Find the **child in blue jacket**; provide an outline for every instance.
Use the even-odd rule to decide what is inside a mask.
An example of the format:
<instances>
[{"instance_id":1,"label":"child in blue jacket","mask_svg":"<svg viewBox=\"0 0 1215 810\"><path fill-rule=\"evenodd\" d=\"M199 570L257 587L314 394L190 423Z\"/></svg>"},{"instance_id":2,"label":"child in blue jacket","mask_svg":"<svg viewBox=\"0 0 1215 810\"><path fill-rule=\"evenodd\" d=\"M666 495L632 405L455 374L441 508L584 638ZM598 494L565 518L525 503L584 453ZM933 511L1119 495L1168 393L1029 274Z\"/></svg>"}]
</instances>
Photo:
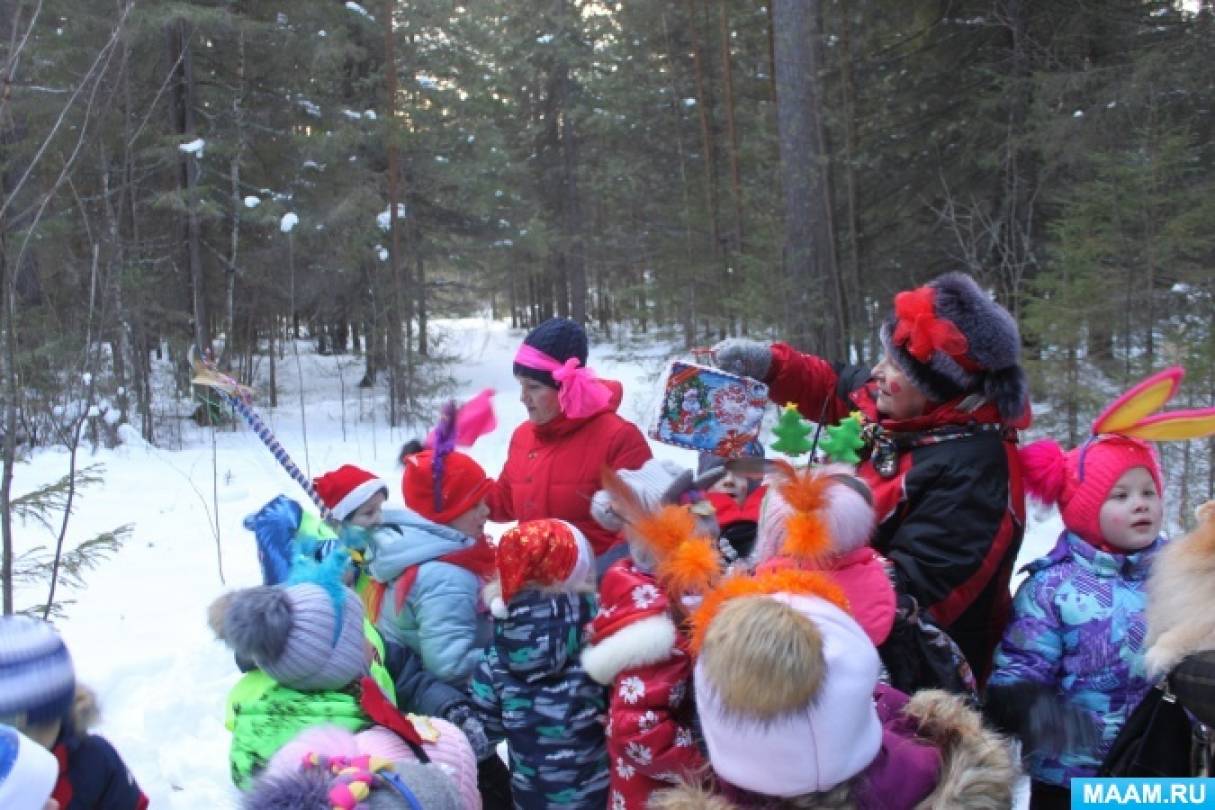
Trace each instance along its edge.
<instances>
[{"instance_id":1,"label":"child in blue jacket","mask_svg":"<svg viewBox=\"0 0 1215 810\"><path fill-rule=\"evenodd\" d=\"M576 527L559 520L525 521L503 535L498 548L499 579L488 587L486 595L495 616L494 640L474 674L471 688L472 698L491 738L506 738L509 747L515 810L598 810L608 805L609 775L604 726L601 719L607 708L607 690L591 679L580 664L584 626L595 616L594 559L589 542Z\"/></svg>"}]
</instances>

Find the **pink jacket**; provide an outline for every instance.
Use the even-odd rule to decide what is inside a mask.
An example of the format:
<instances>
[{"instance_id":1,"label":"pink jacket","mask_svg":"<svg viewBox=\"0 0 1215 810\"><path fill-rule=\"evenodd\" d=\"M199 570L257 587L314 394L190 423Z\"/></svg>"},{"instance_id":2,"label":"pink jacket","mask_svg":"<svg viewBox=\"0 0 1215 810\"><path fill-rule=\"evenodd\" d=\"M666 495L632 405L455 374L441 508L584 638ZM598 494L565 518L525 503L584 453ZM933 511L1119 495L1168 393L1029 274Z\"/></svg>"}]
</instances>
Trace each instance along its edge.
<instances>
[{"instance_id":1,"label":"pink jacket","mask_svg":"<svg viewBox=\"0 0 1215 810\"><path fill-rule=\"evenodd\" d=\"M888 637L892 627L896 608L895 592L887 570L887 563L873 548L865 546L815 565L785 556L771 558L758 566L757 574L789 568L800 568L804 570L819 570L827 573L843 590L849 602L850 613L876 646L880 646Z\"/></svg>"}]
</instances>

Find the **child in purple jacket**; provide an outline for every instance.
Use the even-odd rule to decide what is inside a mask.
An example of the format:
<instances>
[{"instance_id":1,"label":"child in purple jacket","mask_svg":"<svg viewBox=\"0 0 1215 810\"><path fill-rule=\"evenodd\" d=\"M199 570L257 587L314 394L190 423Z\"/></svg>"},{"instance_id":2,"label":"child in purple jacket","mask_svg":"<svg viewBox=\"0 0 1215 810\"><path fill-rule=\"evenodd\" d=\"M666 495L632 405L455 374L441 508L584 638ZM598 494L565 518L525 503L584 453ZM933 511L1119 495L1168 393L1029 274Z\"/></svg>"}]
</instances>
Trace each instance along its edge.
<instances>
[{"instance_id":1,"label":"child in purple jacket","mask_svg":"<svg viewBox=\"0 0 1215 810\"><path fill-rule=\"evenodd\" d=\"M1070 807L1070 779L1093 776L1130 714L1153 686L1145 664L1146 580L1151 560L1162 545L1161 473L1152 447L1136 439L1106 433L1067 454L1053 441L1039 441L1021 451L1027 491L1036 498L1060 506L1065 529L1051 553L1027 565L1029 574L1014 598L1014 616L997 651L986 699L988 714L1006 729L1021 736L1033 785L1032 808Z\"/></svg>"}]
</instances>

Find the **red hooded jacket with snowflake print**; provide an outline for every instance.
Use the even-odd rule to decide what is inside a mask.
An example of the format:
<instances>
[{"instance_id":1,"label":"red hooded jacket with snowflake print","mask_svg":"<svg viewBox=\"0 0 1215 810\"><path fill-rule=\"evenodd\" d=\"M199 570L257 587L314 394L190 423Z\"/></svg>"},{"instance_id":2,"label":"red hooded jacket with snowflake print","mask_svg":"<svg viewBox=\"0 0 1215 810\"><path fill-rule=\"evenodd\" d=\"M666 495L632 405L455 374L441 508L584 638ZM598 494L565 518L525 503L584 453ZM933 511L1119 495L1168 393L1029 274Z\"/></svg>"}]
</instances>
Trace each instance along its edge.
<instances>
[{"instance_id":1,"label":"red hooded jacket with snowflake print","mask_svg":"<svg viewBox=\"0 0 1215 810\"><path fill-rule=\"evenodd\" d=\"M611 775L609 810L643 810L652 792L692 775L705 764L691 732L692 701L690 695L692 664L686 648L686 641L669 615L670 603L653 576L637 568L630 558L610 565L601 583L599 613L590 626L591 642L583 654L583 666L594 679L611 687L607 736Z\"/></svg>"}]
</instances>

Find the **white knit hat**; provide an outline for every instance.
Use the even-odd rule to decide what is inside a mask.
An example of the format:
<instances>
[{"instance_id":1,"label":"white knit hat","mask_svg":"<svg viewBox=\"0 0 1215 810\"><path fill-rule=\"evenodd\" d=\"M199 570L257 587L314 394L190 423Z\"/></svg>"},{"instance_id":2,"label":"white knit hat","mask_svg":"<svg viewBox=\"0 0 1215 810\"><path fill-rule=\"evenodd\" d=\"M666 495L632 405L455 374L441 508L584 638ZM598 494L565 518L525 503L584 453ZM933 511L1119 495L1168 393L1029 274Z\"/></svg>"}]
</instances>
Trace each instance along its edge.
<instances>
[{"instance_id":1,"label":"white knit hat","mask_svg":"<svg viewBox=\"0 0 1215 810\"><path fill-rule=\"evenodd\" d=\"M755 695L761 685L714 683L712 672L740 671L729 661L714 661L714 655L744 656L782 649L781 638L764 638L764 627L744 638L731 637L717 650L708 635L693 673L697 710L713 770L731 785L768 796L791 797L830 790L865 770L877 756L882 742L882 728L872 697L881 667L877 651L860 626L840 608L817 596L785 593L776 593L734 601L744 610L770 599L792 608L813 625L809 635L821 640L821 660L808 667L822 673L816 688L809 690L810 698L795 708L764 715L746 705L727 705L734 694L772 706L771 694Z\"/></svg>"}]
</instances>

